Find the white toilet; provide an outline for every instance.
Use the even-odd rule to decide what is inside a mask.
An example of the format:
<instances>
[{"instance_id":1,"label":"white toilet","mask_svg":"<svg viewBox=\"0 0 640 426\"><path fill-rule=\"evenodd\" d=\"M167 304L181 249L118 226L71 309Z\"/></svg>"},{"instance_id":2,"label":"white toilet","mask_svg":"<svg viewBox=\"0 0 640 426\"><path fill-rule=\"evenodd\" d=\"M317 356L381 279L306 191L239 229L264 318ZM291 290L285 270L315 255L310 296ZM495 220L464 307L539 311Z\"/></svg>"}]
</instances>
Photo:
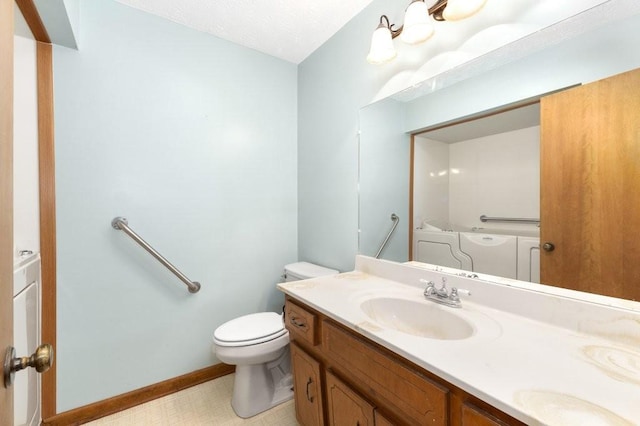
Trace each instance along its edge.
<instances>
[{"instance_id":1,"label":"white toilet","mask_svg":"<svg viewBox=\"0 0 640 426\"><path fill-rule=\"evenodd\" d=\"M289 347L289 334L284 325L282 315L271 311L246 315L226 322L215 330L213 338L213 350L219 360L227 364L236 365L234 387L231 404L237 415L244 418L250 417L292 398L293 394ZM338 271L305 262L299 262L285 266L284 281L292 281L336 274Z\"/></svg>"}]
</instances>

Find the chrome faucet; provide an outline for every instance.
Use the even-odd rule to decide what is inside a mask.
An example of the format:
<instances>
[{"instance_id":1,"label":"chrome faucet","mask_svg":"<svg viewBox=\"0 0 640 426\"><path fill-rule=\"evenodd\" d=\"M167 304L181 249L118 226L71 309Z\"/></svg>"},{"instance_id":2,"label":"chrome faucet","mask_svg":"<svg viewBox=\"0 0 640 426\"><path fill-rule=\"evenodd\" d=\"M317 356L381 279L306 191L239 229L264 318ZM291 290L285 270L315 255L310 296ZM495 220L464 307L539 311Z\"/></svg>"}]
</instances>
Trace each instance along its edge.
<instances>
[{"instance_id":1,"label":"chrome faucet","mask_svg":"<svg viewBox=\"0 0 640 426\"><path fill-rule=\"evenodd\" d=\"M423 293L426 298L433 301L447 306L461 308L461 302L458 294L472 295L470 291L462 289L457 289L456 287L452 287L450 293L446 286L446 277L442 277L442 284L440 288L436 288L435 282L422 279L419 281L427 285Z\"/></svg>"}]
</instances>

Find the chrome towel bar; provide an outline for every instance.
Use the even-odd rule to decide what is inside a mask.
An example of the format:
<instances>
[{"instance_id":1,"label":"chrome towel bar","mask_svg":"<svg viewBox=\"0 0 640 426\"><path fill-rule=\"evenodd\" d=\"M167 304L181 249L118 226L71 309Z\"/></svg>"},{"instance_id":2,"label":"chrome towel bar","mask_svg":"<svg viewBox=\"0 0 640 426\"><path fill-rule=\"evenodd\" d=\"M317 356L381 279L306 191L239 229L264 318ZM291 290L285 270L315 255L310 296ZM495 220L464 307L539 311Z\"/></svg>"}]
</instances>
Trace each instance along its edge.
<instances>
[{"instance_id":1,"label":"chrome towel bar","mask_svg":"<svg viewBox=\"0 0 640 426\"><path fill-rule=\"evenodd\" d=\"M112 227L117 230L121 230L124 232L148 252L177 277L187 286L190 293L195 293L199 291L201 287L200 282L191 281L166 259L130 228L128 225L127 219L123 217L115 217L111 223Z\"/></svg>"},{"instance_id":2,"label":"chrome towel bar","mask_svg":"<svg viewBox=\"0 0 640 426\"><path fill-rule=\"evenodd\" d=\"M502 222L509 222L540 224L540 219L534 218L517 218L495 217L488 217L485 215L481 215L479 219L483 222L493 221Z\"/></svg>"},{"instance_id":3,"label":"chrome towel bar","mask_svg":"<svg viewBox=\"0 0 640 426\"><path fill-rule=\"evenodd\" d=\"M383 250L387 244L390 238L395 230L397 226L399 221L399 217L394 213L392 213L390 219L394 222L391 229L384 240L375 256L376 260L380 255Z\"/></svg>"}]
</instances>

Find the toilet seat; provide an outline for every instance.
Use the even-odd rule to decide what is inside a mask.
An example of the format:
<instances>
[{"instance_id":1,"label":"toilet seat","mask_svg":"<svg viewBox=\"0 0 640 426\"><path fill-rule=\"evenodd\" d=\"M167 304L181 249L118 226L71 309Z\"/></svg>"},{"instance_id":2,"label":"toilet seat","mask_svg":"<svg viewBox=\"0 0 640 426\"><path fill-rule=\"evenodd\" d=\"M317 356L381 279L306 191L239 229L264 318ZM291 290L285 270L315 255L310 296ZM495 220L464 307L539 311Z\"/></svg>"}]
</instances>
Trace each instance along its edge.
<instances>
[{"instance_id":1,"label":"toilet seat","mask_svg":"<svg viewBox=\"0 0 640 426\"><path fill-rule=\"evenodd\" d=\"M228 321L217 328L214 333L213 340L217 345L234 347L237 346L248 346L263 343L277 338L287 333L283 321L282 316L273 312L261 312L247 315Z\"/></svg>"}]
</instances>

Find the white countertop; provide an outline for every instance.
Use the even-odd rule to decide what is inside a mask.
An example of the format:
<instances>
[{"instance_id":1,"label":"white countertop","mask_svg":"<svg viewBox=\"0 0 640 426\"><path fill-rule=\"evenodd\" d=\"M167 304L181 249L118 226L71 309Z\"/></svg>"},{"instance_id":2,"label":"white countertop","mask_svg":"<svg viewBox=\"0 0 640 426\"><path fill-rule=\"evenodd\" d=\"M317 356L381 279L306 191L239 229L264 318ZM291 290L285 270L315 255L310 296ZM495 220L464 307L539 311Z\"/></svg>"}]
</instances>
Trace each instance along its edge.
<instances>
[{"instance_id":1,"label":"white countertop","mask_svg":"<svg viewBox=\"0 0 640 426\"><path fill-rule=\"evenodd\" d=\"M632 425L640 423L640 314L635 311L610 307L581 300L538 293L500 284L448 275L415 267L358 256L355 271L316 279L278 284L279 289L337 321L529 425ZM442 340L417 336L383 326L381 318L371 318L359 308L363 301L380 297L391 297L416 301L425 305L425 310L437 307L466 320L475 328L472 337L458 340ZM472 296L463 299L461 310L439 305L425 299L419 277L439 282L441 276L447 276L449 285L472 289Z\"/></svg>"}]
</instances>

